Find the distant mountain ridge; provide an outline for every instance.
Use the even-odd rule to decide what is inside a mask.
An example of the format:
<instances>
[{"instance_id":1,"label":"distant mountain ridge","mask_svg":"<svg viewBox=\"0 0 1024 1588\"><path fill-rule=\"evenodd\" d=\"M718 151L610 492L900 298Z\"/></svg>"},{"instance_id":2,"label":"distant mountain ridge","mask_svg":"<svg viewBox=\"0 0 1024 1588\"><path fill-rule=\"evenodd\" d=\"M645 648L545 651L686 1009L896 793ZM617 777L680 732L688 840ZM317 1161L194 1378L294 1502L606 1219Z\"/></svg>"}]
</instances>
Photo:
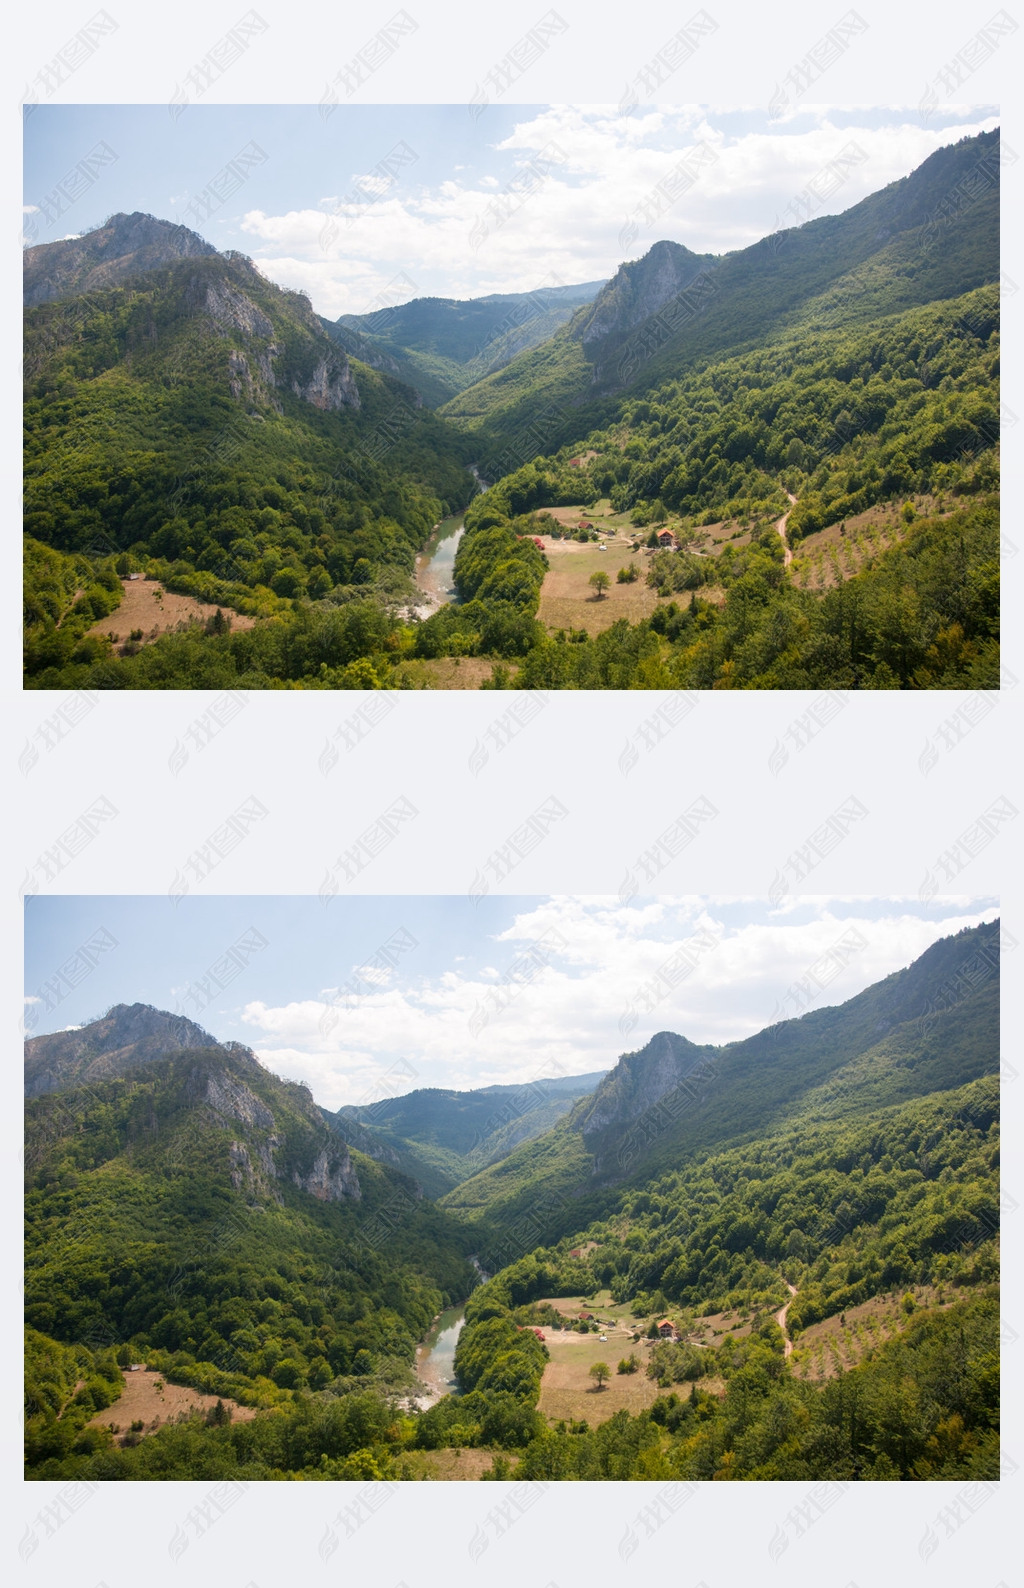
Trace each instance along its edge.
<instances>
[{"instance_id":1,"label":"distant mountain ridge","mask_svg":"<svg viewBox=\"0 0 1024 1588\"><path fill-rule=\"evenodd\" d=\"M406 303L360 315L344 314L334 323L324 321L328 333L354 355L372 364L379 360L420 392L434 406L508 363L521 352L542 343L598 295L604 283L597 281L573 285L543 286L530 292L493 294L462 300L439 297L414 298Z\"/></svg>"},{"instance_id":2,"label":"distant mountain ridge","mask_svg":"<svg viewBox=\"0 0 1024 1588\"><path fill-rule=\"evenodd\" d=\"M327 1119L356 1147L412 1175L430 1196L439 1196L480 1169L507 1156L518 1143L542 1134L572 1109L577 1100L588 1095L606 1072L600 1071L582 1075L544 1078L516 1085L494 1085L462 1092L443 1088L424 1088L365 1107L343 1107Z\"/></svg>"}]
</instances>

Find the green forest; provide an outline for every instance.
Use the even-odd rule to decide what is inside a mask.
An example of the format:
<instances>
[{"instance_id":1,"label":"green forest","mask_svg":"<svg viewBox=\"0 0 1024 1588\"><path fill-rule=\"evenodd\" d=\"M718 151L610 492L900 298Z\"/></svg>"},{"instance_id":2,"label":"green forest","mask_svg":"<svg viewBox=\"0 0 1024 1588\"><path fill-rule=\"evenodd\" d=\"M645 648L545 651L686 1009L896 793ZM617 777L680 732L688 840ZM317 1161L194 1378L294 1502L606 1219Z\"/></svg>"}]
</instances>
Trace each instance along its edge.
<instances>
[{"instance_id":1,"label":"green forest","mask_svg":"<svg viewBox=\"0 0 1024 1588\"><path fill-rule=\"evenodd\" d=\"M595 454L584 470L568 466L573 447L524 466L472 502L455 562L457 600L420 622L399 615L416 545L459 489L458 465L443 481L450 499L418 498L394 484L393 519L371 521L359 481L336 482L328 518L314 470L284 470L262 440L258 452L266 488L258 488L248 456L231 459L189 496L191 523L157 529L122 552L91 560L82 550L103 520L93 504L75 533L53 532L60 504L86 480L66 477L56 493L48 470L61 466L61 452L47 449L38 485L47 527L30 515L26 559L27 666L39 687L174 687L186 677L200 687L385 687L399 683L402 660L478 654L496 659L495 683L524 688L995 688L999 657L998 416L993 390L998 364L997 298L992 288L945 305L913 311L869 332L792 336L776 347L716 364L623 406L621 420L582 439ZM545 508L602 497L642 519L660 511L682 514L679 551L658 554L650 576L663 600L648 619L597 634L548 632L536 619L547 560L534 541L554 524ZM796 497L787 528L789 545L882 502L899 506L896 544L882 544L855 574L825 592L800 587L788 574L774 519L787 508L786 490ZM108 641L84 632L116 606L124 574L139 570L169 586L229 608L220 632L188 631L116 655ZM750 531L747 544L712 557L689 550L685 538L725 516ZM240 470L264 530L244 536ZM261 617L257 627L230 633L231 609ZM912 496L928 498L932 510L916 511Z\"/></svg>"},{"instance_id":2,"label":"green forest","mask_svg":"<svg viewBox=\"0 0 1024 1588\"><path fill-rule=\"evenodd\" d=\"M160 1264L132 1249L111 1275L97 1273L87 1246L63 1266L65 1290L29 1304L29 1315L60 1335L95 1339L100 1315L114 1331L107 1347L66 1346L32 1325L26 1346L29 1475L98 1479L411 1477L413 1452L480 1447L494 1453L489 1476L541 1479L925 1479L998 1477L998 1083L987 1079L849 1123L794 1129L749 1145L706 1155L639 1191L625 1191L609 1215L575 1238L595 1243L585 1259L569 1256L570 1240L529 1253L472 1292L455 1358L460 1390L417 1415L395 1401L416 1330L426 1328L440 1292L408 1284L394 1264L346 1269L344 1287L326 1289L314 1262L296 1260L294 1215L291 1259L239 1252L203 1268L201 1305L186 1282L173 1312L165 1307L171 1251ZM715 1346L656 1345L645 1369L662 1391L649 1409L598 1423L549 1424L536 1408L548 1352L533 1330L563 1326L547 1298L595 1292L602 1286L652 1319L673 1307L680 1323L728 1307L749 1324L747 1335ZM165 1376L264 1409L253 1421L194 1416L127 1444L86 1421L116 1399L127 1363L141 1357ZM902 1294L903 1327L841 1376L818 1383L793 1372L773 1310L786 1298L787 1282L796 1288L786 1327L796 1346L811 1325L888 1290ZM929 1287L931 1304L918 1305L909 1287ZM103 1307L82 1306L81 1295L100 1291ZM53 1192L31 1200L52 1215ZM102 1207L91 1212L100 1252ZM274 1237L264 1212L259 1241ZM131 1304L120 1293L130 1273Z\"/></svg>"},{"instance_id":3,"label":"green forest","mask_svg":"<svg viewBox=\"0 0 1024 1588\"><path fill-rule=\"evenodd\" d=\"M393 611L411 596L414 555L438 520L468 502L475 486L464 466L466 445L403 384L371 368L336 358L305 297L272 286L240 255L182 262L80 301L44 303L26 311L25 487L27 679L35 687L212 687L233 677L263 688L340 672L350 661L387 651ZM119 649L87 629L115 609L124 578L133 573L226 610L222 624ZM234 612L261 619L253 630L230 634ZM333 396L321 400L317 381L333 380ZM211 300L224 325L199 312Z\"/></svg>"},{"instance_id":4,"label":"green forest","mask_svg":"<svg viewBox=\"0 0 1024 1588\"><path fill-rule=\"evenodd\" d=\"M232 1052L192 1050L81 1090L53 1092L26 1102L26 1316L31 1370L27 1387L29 1462L47 1477L87 1450L112 1448L109 1432L83 1426L118 1393L120 1365L143 1360L170 1380L253 1407L283 1409L326 1386L369 1392L408 1386L414 1345L440 1309L468 1292L476 1277L467 1260L472 1238L450 1215L420 1196L412 1181L353 1151L359 1198L321 1201L302 1188L332 1140L305 1087L281 1081ZM77 1392L58 1396L69 1372L84 1380ZM206 1095L217 1099L213 1113L198 1107L200 1078Z\"/></svg>"}]
</instances>

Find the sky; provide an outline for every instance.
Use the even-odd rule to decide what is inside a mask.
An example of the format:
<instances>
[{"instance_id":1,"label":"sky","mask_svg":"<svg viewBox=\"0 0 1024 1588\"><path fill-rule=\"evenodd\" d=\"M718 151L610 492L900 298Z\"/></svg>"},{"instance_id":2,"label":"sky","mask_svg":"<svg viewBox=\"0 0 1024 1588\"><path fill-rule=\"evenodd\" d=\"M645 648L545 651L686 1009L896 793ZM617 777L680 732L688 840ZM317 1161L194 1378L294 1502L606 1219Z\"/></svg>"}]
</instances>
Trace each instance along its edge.
<instances>
[{"instance_id":1,"label":"sky","mask_svg":"<svg viewBox=\"0 0 1024 1588\"><path fill-rule=\"evenodd\" d=\"M781 228L845 209L914 169L938 147L999 124L995 106L946 106L926 114L907 108L805 106L797 101L774 119L762 109L639 104L628 113L616 106L353 106L223 106L148 106L38 105L25 121L25 242L42 243L91 230L112 213L138 210L190 226L218 248L247 252L273 282L308 293L316 310L329 318L430 295L462 298L607 279L621 263L666 237L704 254L740 249Z\"/></svg>"},{"instance_id":2,"label":"sky","mask_svg":"<svg viewBox=\"0 0 1024 1588\"><path fill-rule=\"evenodd\" d=\"M463 1090L608 1069L659 1031L675 1031L700 1044L739 1040L775 1022L843 1001L914 960L939 938L999 915L991 898L793 898L776 907L760 898L662 897L623 903L612 897L357 896L330 900L306 897L104 897L34 896L25 902L26 1036L85 1025L115 1003L145 1003L190 1017L217 1039L244 1042L276 1074L308 1084L317 1102L331 1109L435 1085Z\"/></svg>"}]
</instances>

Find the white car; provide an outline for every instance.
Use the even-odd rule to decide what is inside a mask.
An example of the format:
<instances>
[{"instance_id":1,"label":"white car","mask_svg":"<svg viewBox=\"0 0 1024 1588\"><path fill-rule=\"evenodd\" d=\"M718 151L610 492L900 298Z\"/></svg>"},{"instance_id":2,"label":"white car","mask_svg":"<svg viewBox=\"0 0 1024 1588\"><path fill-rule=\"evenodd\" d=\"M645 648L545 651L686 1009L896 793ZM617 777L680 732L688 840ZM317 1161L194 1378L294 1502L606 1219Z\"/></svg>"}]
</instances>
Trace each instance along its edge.
<instances>
[{"instance_id":1,"label":"white car","mask_svg":"<svg viewBox=\"0 0 1024 1588\"><path fill-rule=\"evenodd\" d=\"M607 1343L607 1335L600 1335L599 1338L600 1342Z\"/></svg>"}]
</instances>

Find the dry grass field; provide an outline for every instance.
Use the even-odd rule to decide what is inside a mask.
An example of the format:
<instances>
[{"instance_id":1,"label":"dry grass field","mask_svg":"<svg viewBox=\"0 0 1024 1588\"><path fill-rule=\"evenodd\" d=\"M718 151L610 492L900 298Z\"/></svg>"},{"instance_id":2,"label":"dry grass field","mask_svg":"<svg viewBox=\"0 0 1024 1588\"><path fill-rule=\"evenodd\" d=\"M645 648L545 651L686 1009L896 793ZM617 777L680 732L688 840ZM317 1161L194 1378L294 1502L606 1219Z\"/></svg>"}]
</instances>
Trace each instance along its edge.
<instances>
[{"instance_id":1,"label":"dry grass field","mask_svg":"<svg viewBox=\"0 0 1024 1588\"><path fill-rule=\"evenodd\" d=\"M604 552L596 544L553 540L543 537L550 567L542 586L538 618L549 630L585 629L591 636L600 633L622 618L633 624L651 613L658 604L657 593L646 585L646 556L642 553L631 553L628 546L609 541ZM597 598L589 582L591 575L601 569L609 576L610 586L602 597ZM616 582L617 571L632 561L637 565L640 574L635 582L622 584Z\"/></svg>"},{"instance_id":2,"label":"dry grass field","mask_svg":"<svg viewBox=\"0 0 1024 1588\"><path fill-rule=\"evenodd\" d=\"M413 689L476 690L492 676L495 663L494 658L464 657L442 657L430 660L412 659L401 662L396 669L396 684L405 678ZM516 662L507 662L510 677L514 677L519 668Z\"/></svg>"},{"instance_id":3,"label":"dry grass field","mask_svg":"<svg viewBox=\"0 0 1024 1588\"><path fill-rule=\"evenodd\" d=\"M609 1325L600 1331L608 1337L603 1342L597 1334L582 1334L569 1330L544 1329L545 1339L551 1359L545 1367L538 1409L551 1420L585 1420L593 1426L606 1420L622 1408L634 1413L652 1404L659 1392L654 1382L646 1377L647 1342L633 1343L632 1334L641 1327L627 1306L613 1306L608 1291L601 1291L593 1298L550 1298L550 1305L567 1317L577 1317L581 1310L593 1311L596 1320ZM604 1361L612 1375L600 1390L590 1376L591 1365ZM633 1353L641 1360L636 1373L619 1375L616 1370L619 1361Z\"/></svg>"},{"instance_id":4,"label":"dry grass field","mask_svg":"<svg viewBox=\"0 0 1024 1588\"><path fill-rule=\"evenodd\" d=\"M408 1451L403 1453L400 1459L403 1475L414 1481L477 1481L486 1472L490 1471L493 1464L495 1452L484 1449L456 1449L446 1448L433 1451ZM503 1452L514 1469L520 1459L518 1454Z\"/></svg>"},{"instance_id":5,"label":"dry grass field","mask_svg":"<svg viewBox=\"0 0 1024 1588\"><path fill-rule=\"evenodd\" d=\"M118 609L98 621L87 631L90 635L111 637L115 644L127 642L134 631L142 630L142 644L150 643L162 635L192 623L204 623L218 611L217 606L166 590L159 581L141 580L122 580L124 594ZM253 627L255 619L221 606L234 631Z\"/></svg>"},{"instance_id":6,"label":"dry grass field","mask_svg":"<svg viewBox=\"0 0 1024 1588\"><path fill-rule=\"evenodd\" d=\"M651 1405L660 1393L654 1381L646 1376L646 1348L642 1345L633 1345L625 1333L610 1334L605 1344L594 1334L583 1335L567 1331L544 1331L551 1359L545 1367L538 1409L551 1420L585 1420L593 1426L604 1421L623 1408L633 1414ZM599 1390L590 1375L591 1365L603 1361L612 1370L609 1380ZM633 1352L640 1358L640 1366L634 1374L617 1374L617 1361Z\"/></svg>"},{"instance_id":7,"label":"dry grass field","mask_svg":"<svg viewBox=\"0 0 1024 1588\"><path fill-rule=\"evenodd\" d=\"M136 1431L146 1435L153 1433L162 1425L194 1412L205 1414L221 1399L235 1421L249 1420L256 1415L255 1409L242 1406L230 1399L201 1392L190 1387L169 1383L156 1371L143 1369L136 1372L126 1371L124 1388L119 1398L107 1408L96 1413L90 1420L91 1425L113 1428L116 1437L128 1433L133 1423L142 1422L143 1428Z\"/></svg>"}]
</instances>

